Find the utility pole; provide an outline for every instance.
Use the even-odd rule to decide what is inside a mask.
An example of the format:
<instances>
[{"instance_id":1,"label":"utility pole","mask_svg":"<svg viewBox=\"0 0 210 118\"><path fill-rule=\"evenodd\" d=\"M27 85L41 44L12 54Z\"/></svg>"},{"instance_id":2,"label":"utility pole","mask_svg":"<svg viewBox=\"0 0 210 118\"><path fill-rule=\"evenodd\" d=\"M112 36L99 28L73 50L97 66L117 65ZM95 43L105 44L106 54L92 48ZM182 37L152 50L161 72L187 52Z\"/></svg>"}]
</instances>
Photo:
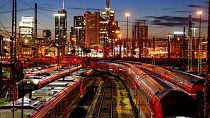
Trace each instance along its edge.
<instances>
[{"instance_id":1,"label":"utility pole","mask_svg":"<svg viewBox=\"0 0 210 118\"><path fill-rule=\"evenodd\" d=\"M11 80L9 87L9 100L11 95L12 95L12 100L13 100L12 104L13 108L12 111L13 111L12 116L13 118L15 117L14 110L15 112L14 106L14 102L16 94L16 83L14 79L14 65L13 67L14 62L16 59L16 24L17 20L16 22L17 13L16 15L17 7L16 8L17 3L16 0L13 0L12 15L12 36L10 38L11 42L10 43L10 82ZM12 90L12 94L11 92Z\"/></svg>"},{"instance_id":2,"label":"utility pole","mask_svg":"<svg viewBox=\"0 0 210 118\"><path fill-rule=\"evenodd\" d=\"M131 53L132 59L134 56L135 44L136 40L135 35L135 25L136 24L132 23L132 41L131 39L132 43L132 48Z\"/></svg>"},{"instance_id":3,"label":"utility pole","mask_svg":"<svg viewBox=\"0 0 210 118\"><path fill-rule=\"evenodd\" d=\"M16 13L17 9L16 4L17 6L16 0L13 0L12 16L12 37L14 37L10 39L12 39L11 42L11 46L10 61L11 65L15 59L16 61L16 21L17 23L16 19L17 15Z\"/></svg>"},{"instance_id":4,"label":"utility pole","mask_svg":"<svg viewBox=\"0 0 210 118\"><path fill-rule=\"evenodd\" d=\"M38 43L39 43L37 39L37 3L35 3L35 15L34 28L35 28L34 31L34 40L35 44L34 42L35 46L35 51L34 49L35 53L34 51L34 57L36 66L37 66L38 54Z\"/></svg>"},{"instance_id":5,"label":"utility pole","mask_svg":"<svg viewBox=\"0 0 210 118\"><path fill-rule=\"evenodd\" d=\"M192 18L190 14L189 17L189 23L188 36L189 36L188 41L188 68L187 68L190 73L192 70L193 63L193 59L192 52L193 48L192 33Z\"/></svg>"},{"instance_id":6,"label":"utility pole","mask_svg":"<svg viewBox=\"0 0 210 118\"><path fill-rule=\"evenodd\" d=\"M186 39L185 30L185 26L183 29L183 34L184 32L183 37L183 41L181 45L182 45L182 49L181 49L183 52L184 53L180 55L182 55L182 67L181 65L182 70L185 70L185 67L186 63L185 65L186 53Z\"/></svg>"},{"instance_id":7,"label":"utility pole","mask_svg":"<svg viewBox=\"0 0 210 118\"><path fill-rule=\"evenodd\" d=\"M153 40L152 41L153 45L153 49L154 55L153 54L152 64L155 65L155 37L153 35Z\"/></svg>"},{"instance_id":8,"label":"utility pole","mask_svg":"<svg viewBox=\"0 0 210 118\"><path fill-rule=\"evenodd\" d=\"M2 50L3 44L2 46L3 42L3 37L4 36L0 35L0 90L3 86L3 83L2 80L3 82L2 77Z\"/></svg>"},{"instance_id":9,"label":"utility pole","mask_svg":"<svg viewBox=\"0 0 210 118\"><path fill-rule=\"evenodd\" d=\"M4 36L0 35L0 62L2 62L2 55L3 43L3 37ZM3 65L1 64L0 64L1 67ZM0 73L2 72L1 70ZM0 75L1 77L1 73ZM0 79L1 79L1 78L0 77Z\"/></svg>"},{"instance_id":10,"label":"utility pole","mask_svg":"<svg viewBox=\"0 0 210 118\"><path fill-rule=\"evenodd\" d=\"M129 45L128 40L129 42L128 37L128 19L129 15L128 12L126 16L127 18L127 32L126 45L127 53L126 51L127 55L128 58L128 54L129 52L128 49L129 47L128 43Z\"/></svg>"},{"instance_id":11,"label":"utility pole","mask_svg":"<svg viewBox=\"0 0 210 118\"><path fill-rule=\"evenodd\" d=\"M207 68L208 66L206 80L205 89L205 93L204 91L205 97L205 105L204 107L206 111L204 111L205 115L205 118L209 118L210 117L209 113L210 115L210 109L209 104L210 106L209 102L210 104L210 97L209 93L210 83L210 0L208 0L208 37L207 52Z\"/></svg>"},{"instance_id":12,"label":"utility pole","mask_svg":"<svg viewBox=\"0 0 210 118\"><path fill-rule=\"evenodd\" d=\"M199 14L199 20L200 18L199 23L199 36L198 41L199 39L199 44L197 45L199 45L198 49L199 47L198 58L198 74L201 75L202 73L202 44L201 31L201 26L202 18L201 20L202 11L197 12L198 16Z\"/></svg>"},{"instance_id":13,"label":"utility pole","mask_svg":"<svg viewBox=\"0 0 210 118\"><path fill-rule=\"evenodd\" d=\"M139 60L141 58L142 46L142 39L140 37L140 27L139 29L140 26L138 21L137 23L137 35L139 46Z\"/></svg>"}]
</instances>

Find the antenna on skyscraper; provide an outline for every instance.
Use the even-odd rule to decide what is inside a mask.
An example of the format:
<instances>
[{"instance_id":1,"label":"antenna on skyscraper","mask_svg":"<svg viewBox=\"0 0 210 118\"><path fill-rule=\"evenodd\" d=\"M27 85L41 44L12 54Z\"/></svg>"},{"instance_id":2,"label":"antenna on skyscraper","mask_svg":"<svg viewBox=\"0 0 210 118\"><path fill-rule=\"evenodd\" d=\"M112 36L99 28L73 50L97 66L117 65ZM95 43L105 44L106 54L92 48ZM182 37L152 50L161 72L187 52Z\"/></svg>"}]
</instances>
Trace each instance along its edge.
<instances>
[{"instance_id":1,"label":"antenna on skyscraper","mask_svg":"<svg viewBox=\"0 0 210 118\"><path fill-rule=\"evenodd\" d=\"M110 8L110 0L106 0L106 8Z\"/></svg>"},{"instance_id":2,"label":"antenna on skyscraper","mask_svg":"<svg viewBox=\"0 0 210 118\"><path fill-rule=\"evenodd\" d=\"M64 9L64 0L60 0L62 1L62 9Z\"/></svg>"}]
</instances>

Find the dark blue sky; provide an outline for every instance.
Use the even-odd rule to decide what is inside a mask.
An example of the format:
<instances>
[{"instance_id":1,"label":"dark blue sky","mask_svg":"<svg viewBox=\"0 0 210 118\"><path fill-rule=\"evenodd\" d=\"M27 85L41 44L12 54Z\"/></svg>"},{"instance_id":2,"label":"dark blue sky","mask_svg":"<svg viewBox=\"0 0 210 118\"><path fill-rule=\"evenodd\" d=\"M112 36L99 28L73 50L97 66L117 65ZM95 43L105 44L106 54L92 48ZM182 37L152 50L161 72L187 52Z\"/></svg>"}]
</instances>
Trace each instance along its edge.
<instances>
[{"instance_id":1,"label":"dark blue sky","mask_svg":"<svg viewBox=\"0 0 210 118\"><path fill-rule=\"evenodd\" d=\"M120 22L126 20L124 13L127 11L131 13L131 18L130 16L129 21L134 21L139 19L148 20L149 28L149 33L150 37L152 36L161 37L165 37L167 33L173 33L173 31L182 31L184 26L188 27L187 24L187 18L190 14L194 19L194 26L198 28L198 20L199 16L195 12L199 10L205 11L202 17L204 22L206 22L207 16L207 5L208 0L110 0L111 9L116 10L116 20L120 21L119 24L122 30L123 34L126 27L126 22ZM62 7L61 0L17 0L17 7L22 11L18 11L17 17L19 22L21 16L32 16L34 15L33 11L34 3L38 3L38 29L50 29L54 32L54 25L53 14ZM105 0L65 0L65 8L68 12L68 30L72 25L73 16L78 15L83 15L86 9L98 9L105 10ZM11 26L11 12L4 12L12 9L12 0L0 0L0 20L4 25L9 32ZM202 30L202 34L206 36L206 31L207 25L203 22ZM3 30L2 24L0 24L0 29Z\"/></svg>"}]
</instances>

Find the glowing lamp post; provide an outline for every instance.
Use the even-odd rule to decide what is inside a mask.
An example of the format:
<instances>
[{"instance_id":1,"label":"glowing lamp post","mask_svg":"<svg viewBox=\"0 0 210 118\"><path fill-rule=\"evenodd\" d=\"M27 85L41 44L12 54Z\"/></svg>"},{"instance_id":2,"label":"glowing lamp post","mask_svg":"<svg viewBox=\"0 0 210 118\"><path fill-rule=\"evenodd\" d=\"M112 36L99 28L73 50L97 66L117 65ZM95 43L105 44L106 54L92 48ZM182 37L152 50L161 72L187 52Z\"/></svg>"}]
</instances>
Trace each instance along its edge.
<instances>
[{"instance_id":1,"label":"glowing lamp post","mask_svg":"<svg viewBox=\"0 0 210 118\"><path fill-rule=\"evenodd\" d=\"M201 24L202 20L201 22L202 11L198 11L197 13L200 17L199 26L199 34L198 41L199 39L198 50L198 74L202 74L202 45L201 32Z\"/></svg>"},{"instance_id":2,"label":"glowing lamp post","mask_svg":"<svg viewBox=\"0 0 210 118\"><path fill-rule=\"evenodd\" d=\"M167 45L168 49L168 66L170 66L170 38L172 35L168 33L167 38L168 36L168 47Z\"/></svg>"},{"instance_id":3,"label":"glowing lamp post","mask_svg":"<svg viewBox=\"0 0 210 118\"><path fill-rule=\"evenodd\" d=\"M119 51L120 55L119 53L120 57L121 59L121 47L122 43L121 39L122 35L120 34L118 35L120 42L120 50L119 48L120 52Z\"/></svg>"},{"instance_id":4,"label":"glowing lamp post","mask_svg":"<svg viewBox=\"0 0 210 118\"><path fill-rule=\"evenodd\" d=\"M120 35L120 31L118 30L115 31L115 36L119 38L118 34L119 35ZM115 47L115 37L114 39L114 59L115 57L116 52Z\"/></svg>"}]
</instances>

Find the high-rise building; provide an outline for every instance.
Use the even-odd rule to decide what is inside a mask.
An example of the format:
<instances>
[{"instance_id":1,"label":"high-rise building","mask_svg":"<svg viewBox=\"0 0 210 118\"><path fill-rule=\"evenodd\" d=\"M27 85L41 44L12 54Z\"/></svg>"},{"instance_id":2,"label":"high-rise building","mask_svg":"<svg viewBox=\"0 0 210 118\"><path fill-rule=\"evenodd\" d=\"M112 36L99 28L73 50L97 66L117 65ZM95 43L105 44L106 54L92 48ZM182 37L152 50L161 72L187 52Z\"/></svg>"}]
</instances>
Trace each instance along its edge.
<instances>
[{"instance_id":1,"label":"high-rise building","mask_svg":"<svg viewBox=\"0 0 210 118\"><path fill-rule=\"evenodd\" d=\"M107 40L111 40L115 37L113 37L115 32L112 31L116 31L114 30L119 29L117 21L115 21L115 11L113 10L111 10L110 5L110 0L106 0L106 6L105 10L107 10L101 13L102 14L102 18L106 21L102 23L102 28L105 24L106 25L108 26L105 26L105 30L107 30L102 32L107 32L107 38L108 36Z\"/></svg>"},{"instance_id":2,"label":"high-rise building","mask_svg":"<svg viewBox=\"0 0 210 118\"><path fill-rule=\"evenodd\" d=\"M67 39L67 11L64 10L64 9L60 9L62 10L59 10L57 14L54 14L55 18L55 44L59 46L61 51L61 54L64 54L65 52L65 47Z\"/></svg>"},{"instance_id":3,"label":"high-rise building","mask_svg":"<svg viewBox=\"0 0 210 118\"><path fill-rule=\"evenodd\" d=\"M103 45L107 40L108 38L108 22L102 17L100 17L100 22L99 35L99 44Z\"/></svg>"},{"instance_id":4,"label":"high-rise building","mask_svg":"<svg viewBox=\"0 0 210 118\"><path fill-rule=\"evenodd\" d=\"M92 13L88 11L87 11L84 16L84 25L85 37L84 46L87 47L88 47L94 44L99 44L99 29L100 17L100 13L98 12Z\"/></svg>"},{"instance_id":5,"label":"high-rise building","mask_svg":"<svg viewBox=\"0 0 210 118\"><path fill-rule=\"evenodd\" d=\"M34 45L33 35L34 23L34 18L30 16L23 16L25 17L21 17L21 21L19 23L19 41L17 41L21 44L26 46L30 46Z\"/></svg>"},{"instance_id":6,"label":"high-rise building","mask_svg":"<svg viewBox=\"0 0 210 118\"><path fill-rule=\"evenodd\" d=\"M17 55L21 55L21 57L28 57L30 56L31 58L32 52L32 46L34 46L35 42L33 38L34 22L34 18L30 16L23 16L25 17L21 17L21 21L19 23L19 37L18 44L20 44L16 47L18 48Z\"/></svg>"},{"instance_id":7,"label":"high-rise building","mask_svg":"<svg viewBox=\"0 0 210 118\"><path fill-rule=\"evenodd\" d=\"M136 22L135 22L132 27L132 33L133 37L132 46L132 52L133 54L135 49L136 51L136 48L139 49L138 55L139 54L140 54L139 56L143 55L145 56L149 55L147 53L147 49L149 45L148 36L148 24L144 21L146 20L140 20Z\"/></svg>"},{"instance_id":8,"label":"high-rise building","mask_svg":"<svg viewBox=\"0 0 210 118\"><path fill-rule=\"evenodd\" d=\"M106 0L106 6L105 10L107 10L101 13L103 18L111 22L113 22L115 19L115 11L113 10L111 10L110 5L110 0Z\"/></svg>"},{"instance_id":9,"label":"high-rise building","mask_svg":"<svg viewBox=\"0 0 210 118\"><path fill-rule=\"evenodd\" d=\"M101 13L102 17L101 24L100 22L101 27L100 34L100 42L101 42L105 43L103 45L107 48L112 48L112 54L113 52L114 44L114 40L116 37L116 31L121 29L118 27L118 23L115 19L115 11L113 10L111 10L110 5L110 0L106 0L106 6L105 11ZM104 52L107 53L108 55L108 52Z\"/></svg>"},{"instance_id":10,"label":"high-rise building","mask_svg":"<svg viewBox=\"0 0 210 118\"><path fill-rule=\"evenodd\" d=\"M77 38L76 40L77 37L75 32L75 28L73 27L71 27L70 34L70 39L68 43L69 49L73 49L77 47L78 47L78 48L82 46L83 45L76 44L77 40L76 42ZM83 44L83 42L80 43Z\"/></svg>"},{"instance_id":11,"label":"high-rise building","mask_svg":"<svg viewBox=\"0 0 210 118\"><path fill-rule=\"evenodd\" d=\"M80 47L83 46L84 38L84 16L74 16L74 34L76 38L76 45Z\"/></svg>"}]
</instances>

